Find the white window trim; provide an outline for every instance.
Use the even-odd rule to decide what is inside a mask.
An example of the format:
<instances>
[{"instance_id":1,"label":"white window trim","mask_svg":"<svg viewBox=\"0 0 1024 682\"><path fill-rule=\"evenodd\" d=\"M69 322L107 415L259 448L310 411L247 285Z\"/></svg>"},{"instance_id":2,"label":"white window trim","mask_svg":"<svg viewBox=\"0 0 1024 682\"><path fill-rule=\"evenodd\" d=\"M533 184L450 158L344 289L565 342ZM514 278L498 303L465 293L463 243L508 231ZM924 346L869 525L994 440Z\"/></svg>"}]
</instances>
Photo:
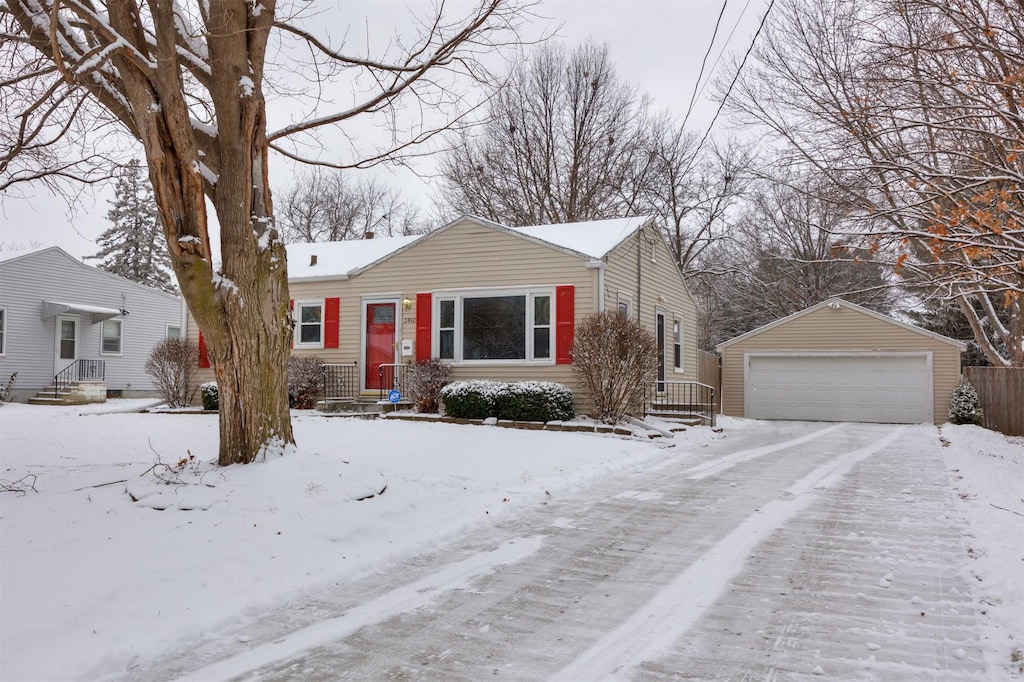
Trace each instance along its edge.
<instances>
[{"instance_id":1,"label":"white window trim","mask_svg":"<svg viewBox=\"0 0 1024 682\"><path fill-rule=\"evenodd\" d=\"M625 311L626 317L632 317L633 305L632 296L624 292L620 291L617 295L616 310L620 310L621 305L625 302L627 310Z\"/></svg>"},{"instance_id":2,"label":"white window trim","mask_svg":"<svg viewBox=\"0 0 1024 682\"><path fill-rule=\"evenodd\" d=\"M6 349L8 337L7 331L8 313L6 307L0 307L0 357L6 356Z\"/></svg>"},{"instance_id":3,"label":"white window trim","mask_svg":"<svg viewBox=\"0 0 1024 682\"><path fill-rule=\"evenodd\" d=\"M324 349L324 330L325 303L324 299L308 299L306 300L295 300L294 304L295 326L293 332L293 348L298 349ZM316 306L320 308L320 328L319 341L315 342L301 342L301 308ZM306 323L310 325L313 323Z\"/></svg>"},{"instance_id":4,"label":"white window trim","mask_svg":"<svg viewBox=\"0 0 1024 682\"><path fill-rule=\"evenodd\" d=\"M673 326L672 353L673 351L673 372L677 374L685 374L685 332L684 319L682 315L677 313L673 317L673 325L678 324L679 328L678 338L679 337L678 345L680 350L679 357L680 366L675 365L675 330Z\"/></svg>"},{"instance_id":5,"label":"white window trim","mask_svg":"<svg viewBox=\"0 0 1024 682\"><path fill-rule=\"evenodd\" d=\"M184 339L184 335L181 324L165 324L165 339L175 338L178 339ZM170 328L178 328L178 336L174 337L170 337L169 332Z\"/></svg>"},{"instance_id":6,"label":"white window trim","mask_svg":"<svg viewBox=\"0 0 1024 682\"><path fill-rule=\"evenodd\" d=\"M442 300L455 300L454 358L442 360L448 364L465 366L530 365L548 366L556 364L556 335L557 305L555 287L541 286L539 287L522 287L499 289L465 289L435 292L433 297L431 333L432 356L437 357L440 352L440 304ZM526 298L525 359L505 359L467 360L463 358L463 300L467 298L488 298L502 296L522 296ZM550 301L549 324L549 358L534 358L534 298L548 296Z\"/></svg>"},{"instance_id":7,"label":"white window trim","mask_svg":"<svg viewBox=\"0 0 1024 682\"><path fill-rule=\"evenodd\" d=\"M123 319L110 318L102 321L100 324L100 344L99 353L103 356L122 356L124 347L124 328ZM119 348L118 352L104 351L104 336L103 329L108 322L118 323L119 332Z\"/></svg>"}]
</instances>

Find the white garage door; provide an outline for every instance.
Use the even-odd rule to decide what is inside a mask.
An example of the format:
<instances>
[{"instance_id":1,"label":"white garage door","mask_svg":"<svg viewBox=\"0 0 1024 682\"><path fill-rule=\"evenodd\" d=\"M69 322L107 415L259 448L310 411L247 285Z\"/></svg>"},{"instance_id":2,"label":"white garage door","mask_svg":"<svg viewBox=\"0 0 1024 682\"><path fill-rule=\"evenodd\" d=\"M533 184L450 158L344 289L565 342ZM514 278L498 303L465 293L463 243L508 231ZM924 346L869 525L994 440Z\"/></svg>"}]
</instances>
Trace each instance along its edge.
<instances>
[{"instance_id":1,"label":"white garage door","mask_svg":"<svg viewBox=\"0 0 1024 682\"><path fill-rule=\"evenodd\" d=\"M748 418L767 419L900 423L932 422L932 382L930 354L800 354L794 355L746 354L745 411Z\"/></svg>"}]
</instances>

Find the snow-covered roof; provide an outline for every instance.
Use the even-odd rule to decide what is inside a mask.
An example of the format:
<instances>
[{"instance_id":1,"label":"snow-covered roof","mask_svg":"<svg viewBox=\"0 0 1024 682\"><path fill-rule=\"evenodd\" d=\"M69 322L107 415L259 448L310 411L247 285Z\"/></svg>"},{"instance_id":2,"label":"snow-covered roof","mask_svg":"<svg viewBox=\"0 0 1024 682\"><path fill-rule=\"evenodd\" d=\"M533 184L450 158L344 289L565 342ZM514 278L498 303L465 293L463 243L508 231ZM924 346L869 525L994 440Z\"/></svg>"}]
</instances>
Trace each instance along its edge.
<instances>
[{"instance_id":1,"label":"snow-covered roof","mask_svg":"<svg viewBox=\"0 0 1024 682\"><path fill-rule=\"evenodd\" d=\"M389 256L401 249L424 237L425 235L404 236L330 242L286 244L289 279L294 280L349 276L360 270ZM314 256L316 256L316 264L311 264Z\"/></svg>"},{"instance_id":2,"label":"snow-covered roof","mask_svg":"<svg viewBox=\"0 0 1024 682\"><path fill-rule=\"evenodd\" d=\"M637 217L547 225L528 226L510 229L528 236L595 258L601 258L634 232L651 220L650 215Z\"/></svg>"}]
</instances>

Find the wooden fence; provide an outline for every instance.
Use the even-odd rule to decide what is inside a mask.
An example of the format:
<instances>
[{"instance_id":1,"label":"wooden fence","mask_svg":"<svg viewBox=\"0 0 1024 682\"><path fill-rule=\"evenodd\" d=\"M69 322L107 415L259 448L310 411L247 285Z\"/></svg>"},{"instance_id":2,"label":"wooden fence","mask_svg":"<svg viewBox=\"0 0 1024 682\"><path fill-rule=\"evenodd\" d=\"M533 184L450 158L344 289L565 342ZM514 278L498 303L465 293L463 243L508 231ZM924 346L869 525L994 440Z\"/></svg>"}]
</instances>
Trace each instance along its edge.
<instances>
[{"instance_id":1,"label":"wooden fence","mask_svg":"<svg viewBox=\"0 0 1024 682\"><path fill-rule=\"evenodd\" d=\"M984 427L1001 432L1006 435L1024 435L1024 368L972 367L964 367L964 375L977 392L984 411Z\"/></svg>"},{"instance_id":2,"label":"wooden fence","mask_svg":"<svg viewBox=\"0 0 1024 682\"><path fill-rule=\"evenodd\" d=\"M719 360L719 356L715 353L702 350L697 350L697 381L713 387L716 392L716 402L720 412L721 400L721 376Z\"/></svg>"}]
</instances>

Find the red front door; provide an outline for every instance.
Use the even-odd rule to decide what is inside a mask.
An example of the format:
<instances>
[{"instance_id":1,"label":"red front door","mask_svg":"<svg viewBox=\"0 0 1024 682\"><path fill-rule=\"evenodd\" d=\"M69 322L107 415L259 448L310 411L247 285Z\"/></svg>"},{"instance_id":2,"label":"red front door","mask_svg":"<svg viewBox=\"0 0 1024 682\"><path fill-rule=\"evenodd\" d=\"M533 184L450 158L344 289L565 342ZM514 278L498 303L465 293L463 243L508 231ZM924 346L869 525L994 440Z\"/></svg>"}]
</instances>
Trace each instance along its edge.
<instances>
[{"instance_id":1,"label":"red front door","mask_svg":"<svg viewBox=\"0 0 1024 682\"><path fill-rule=\"evenodd\" d=\"M376 390L382 388L390 389L393 384L394 367L385 367L383 379L379 370L381 364L390 364L395 362L395 329L396 303L367 303L366 308L366 350L365 365L366 369L365 388Z\"/></svg>"}]
</instances>

